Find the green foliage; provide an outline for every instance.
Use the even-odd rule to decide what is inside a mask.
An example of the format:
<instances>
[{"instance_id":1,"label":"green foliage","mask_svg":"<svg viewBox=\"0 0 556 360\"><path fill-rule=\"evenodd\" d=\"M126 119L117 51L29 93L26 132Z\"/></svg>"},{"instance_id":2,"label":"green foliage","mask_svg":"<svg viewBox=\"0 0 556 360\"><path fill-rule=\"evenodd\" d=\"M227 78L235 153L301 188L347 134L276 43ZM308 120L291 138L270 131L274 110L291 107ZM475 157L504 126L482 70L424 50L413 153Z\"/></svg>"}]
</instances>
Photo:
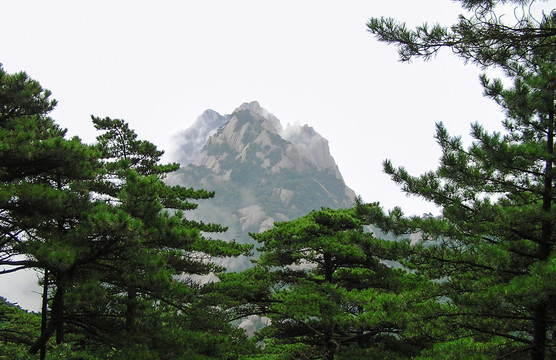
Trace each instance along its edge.
<instances>
[{"instance_id":1,"label":"green foliage","mask_svg":"<svg viewBox=\"0 0 556 360\"><path fill-rule=\"evenodd\" d=\"M292 344L283 344L270 340L265 342L265 346L260 354L252 354L245 357L240 357L241 360L286 360L293 359L308 360L317 359L321 356L318 350L310 345L298 343Z\"/></svg>"},{"instance_id":2,"label":"green foliage","mask_svg":"<svg viewBox=\"0 0 556 360\"><path fill-rule=\"evenodd\" d=\"M408 243L400 242L394 247L388 242L377 239L370 233L364 231L366 208L371 208L375 205L360 205L355 209L333 210L324 208L292 221L276 223L274 228L251 236L261 244L261 255L256 267L239 274L223 274L220 283L213 284L211 288L227 294L231 300L222 302L222 306L229 308L228 313L238 318L250 314L264 315L270 318L271 325L261 330L256 337L266 345L260 358L281 359L286 355L304 358L322 357L331 360L336 354L351 354L349 349L353 346L370 356L371 352L361 349L373 349L377 357L395 353L400 357L415 355L424 343L419 344L406 329L408 319L405 315L413 305L423 301L419 291L421 281L419 277L385 265L384 260L397 258L401 248L407 248Z\"/></svg>"},{"instance_id":3,"label":"green foliage","mask_svg":"<svg viewBox=\"0 0 556 360\"><path fill-rule=\"evenodd\" d=\"M527 354L534 359L552 358L556 348L553 337L556 309L552 300L555 290L553 263L556 234L554 151L556 66L552 57L547 61L540 55L533 71L521 70L514 78L514 87L506 90L499 81L491 81L482 76L486 95L494 99L505 111L507 118L504 122L505 133L488 133L478 124L473 124L471 132L476 141L466 150L459 138L450 136L442 124L438 124L436 137L443 151L438 169L418 177L410 176L404 168L395 168L388 160L384 164L385 170L406 191L434 202L444 210L441 218L416 218L390 217L386 228L422 232L423 240L412 251L405 265L439 283L438 288L446 302L436 313L442 333L435 329L440 341L435 347L455 358L458 353L474 353L485 358L501 357L522 358Z\"/></svg>"},{"instance_id":4,"label":"green foliage","mask_svg":"<svg viewBox=\"0 0 556 360\"><path fill-rule=\"evenodd\" d=\"M80 191L78 184L72 184L73 188L69 188L69 180L85 180L90 177L94 170L94 154L76 138L69 140L64 139L65 130L60 129L47 115L57 103L53 100L49 100L50 92L42 88L39 83L29 78L25 73L8 74L0 67L0 180L2 184L0 191L0 221L1 225L0 244L0 265L6 266L2 272L16 271L22 268L39 266L38 262L30 260L15 260L14 256L26 251L21 248L26 240L34 236L38 226L44 225L51 220L53 215L63 210L61 205L77 203Z\"/></svg>"},{"instance_id":5,"label":"green foliage","mask_svg":"<svg viewBox=\"0 0 556 360\"><path fill-rule=\"evenodd\" d=\"M175 281L180 275L186 279L193 275L203 275L223 270L209 260L213 257L236 256L247 252L251 247L233 242L214 241L206 236L209 232L221 232L226 229L218 225L193 221L186 218L184 211L196 208L196 204L190 201L210 198L214 194L206 191L167 185L162 181L166 174L177 169L177 164L160 165L159 160L162 152L149 142L137 140L137 136L123 120L101 119L93 117L94 125L104 133L99 135L97 147L102 156L104 171L100 173L99 183L109 201L111 209L123 212L133 224L132 231L122 232L109 231L105 236L111 238L116 234L126 245L114 250L112 256L99 259L91 269L98 282L91 282L87 288L101 295L90 301L77 301L71 315L87 318L88 322L86 329L90 328L88 346L116 348L119 358L177 358L178 354L184 358L202 358L215 349L214 341L221 343L222 347L236 337L227 325L216 322L218 311L210 311L211 303L202 308L201 284L193 280ZM215 332L220 325L231 339L225 341ZM131 229L124 223L113 223L124 229ZM192 321L199 313L204 313L205 317ZM196 330L200 325L207 328ZM161 337L153 336L154 331ZM215 358L221 355L213 353Z\"/></svg>"},{"instance_id":6,"label":"green foliage","mask_svg":"<svg viewBox=\"0 0 556 360\"><path fill-rule=\"evenodd\" d=\"M46 115L56 103L47 99L51 94L24 74L8 75L0 68L0 223L2 232L0 239L0 263L6 272L27 268L42 269L44 276L43 323L40 316L28 313L4 303L0 303L0 342L2 358L19 359L35 358L32 354L41 351L41 359L95 359L236 358L248 348L243 332L230 326L214 303L201 292L201 284L187 277L221 271L210 259L248 253L250 246L213 240L206 236L211 232L223 232L225 228L216 224L193 221L186 218L183 212L197 207L191 200L209 199L213 192L166 185L162 180L166 174L177 169L178 164L159 164L162 152L149 142L138 140L136 135L123 120L93 118L96 127L103 132L95 146L84 145L76 138L66 141L64 134ZM176 281L177 276L185 276L185 282Z\"/></svg>"},{"instance_id":7,"label":"green foliage","mask_svg":"<svg viewBox=\"0 0 556 360\"><path fill-rule=\"evenodd\" d=\"M551 54L556 44L556 13L552 11L548 13L532 14L528 5L535 1L523 0L508 1L492 0L473 0L471 1L460 1L465 9L470 11L471 16L460 15L458 22L449 28L436 24L432 26L426 23L413 30L408 29L405 23L401 23L391 18L371 18L367 24L368 29L380 41L394 44L398 46L398 53L402 61L409 61L417 56L428 60L444 47L448 48L466 61L471 61L483 66L498 65L507 70L516 68L519 64L530 64L532 54L546 53ZM512 16L503 16L498 10L498 6L507 3L515 3L518 7ZM505 19L515 19L514 23L507 23Z\"/></svg>"},{"instance_id":8,"label":"green foliage","mask_svg":"<svg viewBox=\"0 0 556 360\"><path fill-rule=\"evenodd\" d=\"M44 279L44 288L55 287L50 322L46 317L39 337L29 344L33 352L44 349L49 338L56 331L56 342L64 342L64 297L67 289L79 282L83 278L81 270L102 254L99 250L113 242L91 242L96 236L88 217L98 211L97 204L90 196L89 188L99 169L98 154L93 148L81 143L78 138L64 139L65 131L61 129L46 115L56 103L47 99L51 93L41 88L39 84L22 73L13 75L5 74L0 68L2 117L0 136L2 167L2 186L0 198L1 249L0 264L5 266L3 272L11 272L26 268L42 269L44 273L50 275L49 280ZM43 300L45 306L48 300L46 295Z\"/></svg>"},{"instance_id":9,"label":"green foliage","mask_svg":"<svg viewBox=\"0 0 556 360\"><path fill-rule=\"evenodd\" d=\"M9 303L4 299L0 297L0 359L4 360L19 359L24 359L28 347L38 335L38 331L40 327L40 317L36 314L30 313L16 306Z\"/></svg>"},{"instance_id":10,"label":"green foliage","mask_svg":"<svg viewBox=\"0 0 556 360\"><path fill-rule=\"evenodd\" d=\"M434 358L433 354L440 352L449 359L470 356L481 358L520 358L545 359L554 357L555 345L553 337L555 310L552 299L555 289L551 267L556 238L554 150L555 78L554 48L556 36L556 11L535 15L524 8L534 1L508 1L524 7L515 14L524 14L511 25L497 14L497 6L507 1L462 1L463 7L473 12L470 17L460 16L459 22L450 28L424 25L412 30L392 19L371 19L367 27L379 40L398 45L401 61L407 61L415 57L431 58L441 47L447 47L464 59L484 66L499 65L514 82L513 88L506 89L501 80L490 81L486 76L480 77L487 96L495 100L505 110L504 132L488 134L480 124L472 124L471 134L476 141L466 150L460 138L451 136L442 124L437 125L436 138L443 152L438 169L417 177L411 176L403 167L395 168L388 160L384 162L384 170L407 192L433 202L443 209L442 218L405 218L397 209L381 222L380 226L395 233L420 231L423 239L412 251L404 265L436 282L440 305L429 315L436 316L436 328L423 328L437 343L423 358Z\"/></svg>"}]
</instances>

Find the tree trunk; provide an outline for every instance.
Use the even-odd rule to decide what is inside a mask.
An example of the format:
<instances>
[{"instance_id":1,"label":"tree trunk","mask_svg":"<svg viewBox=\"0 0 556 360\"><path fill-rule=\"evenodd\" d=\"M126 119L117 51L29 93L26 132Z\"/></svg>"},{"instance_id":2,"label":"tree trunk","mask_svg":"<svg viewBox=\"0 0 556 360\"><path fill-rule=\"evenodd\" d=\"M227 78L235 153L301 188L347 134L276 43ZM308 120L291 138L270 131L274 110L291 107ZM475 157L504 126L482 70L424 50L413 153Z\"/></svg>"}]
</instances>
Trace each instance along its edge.
<instances>
[{"instance_id":1,"label":"tree trunk","mask_svg":"<svg viewBox=\"0 0 556 360\"><path fill-rule=\"evenodd\" d=\"M62 286L58 284L53 300L52 307L52 322L54 326L56 335L56 343L60 344L64 342L64 306L64 290Z\"/></svg>"},{"instance_id":2,"label":"tree trunk","mask_svg":"<svg viewBox=\"0 0 556 360\"><path fill-rule=\"evenodd\" d=\"M47 325L43 329L41 323L41 335L28 351L31 354L35 354L41 350L41 354L43 348L54 333L56 333L56 343L60 344L64 342L64 319L63 315L64 311L64 288L58 283L55 295L54 294L52 305L51 318Z\"/></svg>"},{"instance_id":3,"label":"tree trunk","mask_svg":"<svg viewBox=\"0 0 556 360\"><path fill-rule=\"evenodd\" d=\"M324 253L324 268L325 282L330 283L334 282L333 281L333 275L334 271L332 259L332 255L329 253Z\"/></svg>"},{"instance_id":4,"label":"tree trunk","mask_svg":"<svg viewBox=\"0 0 556 360\"><path fill-rule=\"evenodd\" d=\"M323 358L323 360L334 360L335 356L335 352L333 346L333 344L329 344L332 346L329 348L325 348L325 352Z\"/></svg>"},{"instance_id":5,"label":"tree trunk","mask_svg":"<svg viewBox=\"0 0 556 360\"><path fill-rule=\"evenodd\" d=\"M534 309L534 322L533 341L532 360L545 360L546 344L546 338L547 324L546 319L547 311L546 304L543 302Z\"/></svg>"},{"instance_id":6,"label":"tree trunk","mask_svg":"<svg viewBox=\"0 0 556 360\"><path fill-rule=\"evenodd\" d=\"M48 269L44 268L43 289L42 299L41 320L41 334L40 339L46 336L47 329L48 313L48 290L49 274ZM46 356L46 342L40 346L40 360L45 360Z\"/></svg>"},{"instance_id":7,"label":"tree trunk","mask_svg":"<svg viewBox=\"0 0 556 360\"><path fill-rule=\"evenodd\" d=\"M52 320L51 320L48 325L45 332L41 334L41 335L31 347L28 352L28 353L32 354L36 354L43 346L45 346L48 341L52 335L55 331L55 328L53 324Z\"/></svg>"}]
</instances>

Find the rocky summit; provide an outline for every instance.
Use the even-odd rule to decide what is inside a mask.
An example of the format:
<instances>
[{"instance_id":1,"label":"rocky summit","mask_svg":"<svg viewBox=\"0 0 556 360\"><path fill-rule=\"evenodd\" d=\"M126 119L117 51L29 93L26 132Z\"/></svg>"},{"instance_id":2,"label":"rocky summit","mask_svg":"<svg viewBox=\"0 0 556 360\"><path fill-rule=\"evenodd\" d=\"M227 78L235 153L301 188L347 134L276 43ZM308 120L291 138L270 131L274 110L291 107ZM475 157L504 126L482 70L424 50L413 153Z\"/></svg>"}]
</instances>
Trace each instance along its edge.
<instances>
[{"instance_id":1,"label":"rocky summit","mask_svg":"<svg viewBox=\"0 0 556 360\"><path fill-rule=\"evenodd\" d=\"M272 227L274 222L294 219L322 207L339 208L353 206L355 193L347 187L329 150L328 141L309 126L289 125L284 128L278 119L255 102L242 104L229 115L221 115L211 110L205 111L192 126L180 134L179 161L182 165L181 169L168 177L167 183L215 191L214 199L201 201L198 209L191 213L192 218L228 226L229 230L223 236L227 239L236 239L241 242L251 242L248 232L260 232ZM232 270L240 270L248 265L248 261L236 261L232 264L224 264Z\"/></svg>"}]
</instances>

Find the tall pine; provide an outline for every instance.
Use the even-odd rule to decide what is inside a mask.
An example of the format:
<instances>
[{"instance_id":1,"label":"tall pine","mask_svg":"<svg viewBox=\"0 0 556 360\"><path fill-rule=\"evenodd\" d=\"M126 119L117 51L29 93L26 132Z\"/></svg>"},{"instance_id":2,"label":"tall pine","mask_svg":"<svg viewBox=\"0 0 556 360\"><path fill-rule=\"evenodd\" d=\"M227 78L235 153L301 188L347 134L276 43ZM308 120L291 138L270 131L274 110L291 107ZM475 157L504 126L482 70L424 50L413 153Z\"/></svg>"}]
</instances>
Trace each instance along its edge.
<instances>
[{"instance_id":1,"label":"tall pine","mask_svg":"<svg viewBox=\"0 0 556 360\"><path fill-rule=\"evenodd\" d=\"M378 239L364 228L376 206L360 204L357 208L336 210L324 208L292 221L276 223L273 229L251 236L261 244L261 255L256 267L239 274L226 274L215 287L222 289L233 287L230 292L237 302L230 310L239 316L253 314L264 315L270 318L270 325L259 332L258 336L266 342L265 352L277 356L281 353L290 355L284 357L333 359L376 358L411 358L427 345L407 331L406 315L412 304L422 301L419 286L421 282L420 278L392 265L407 246L406 242L387 241Z\"/></svg>"},{"instance_id":2,"label":"tall pine","mask_svg":"<svg viewBox=\"0 0 556 360\"><path fill-rule=\"evenodd\" d=\"M438 218L414 218L409 221L410 227L423 233L423 241L414 251L409 263L418 271L439 283L445 300L444 310L436 315L443 320L447 336L437 347L449 351L461 352L463 348L472 353L495 357L545 359L556 357L556 344L553 337L556 326L556 274L554 244L556 240L556 199L554 190L556 179L554 147L556 100L556 65L553 57L538 57L533 70L522 69L514 78L513 88L505 89L500 80L491 81L482 76L486 95L494 99L505 110L504 132L490 134L478 124L472 125L471 134L475 140L469 148L465 149L460 138L450 136L442 124L438 124L436 136L443 152L438 169L418 177L410 176L404 168L396 168L387 160L384 169L407 193L420 196L435 203L442 208L442 216Z\"/></svg>"},{"instance_id":3,"label":"tall pine","mask_svg":"<svg viewBox=\"0 0 556 360\"><path fill-rule=\"evenodd\" d=\"M102 261L97 268L106 296L105 305L114 318L122 319L121 323L113 323L113 328L125 330L124 342L118 346L136 346L156 349L164 345L156 343L170 340L152 336L152 323L149 318L156 316L156 308L173 313L175 317L196 316L193 309L200 300L202 283L200 276L224 270L213 262L216 257L236 256L247 252L251 247L231 242L226 242L210 238L208 234L226 230L219 225L193 221L185 217L185 211L195 209L197 205L194 201L211 198L214 193L177 186L168 186L163 181L167 173L177 170L179 164L160 164L160 157L164 154L148 141L138 140L135 132L123 120L93 117L94 126L102 133L97 137L97 149L101 152L104 170L99 179L98 192L108 204L122 210L138 223L139 229L127 242L128 246ZM208 315L204 320L210 322Z\"/></svg>"},{"instance_id":4,"label":"tall pine","mask_svg":"<svg viewBox=\"0 0 556 360\"><path fill-rule=\"evenodd\" d=\"M97 166L96 152L77 138L65 139L65 130L58 127L48 115L57 102L48 98L52 95L24 73L8 74L0 67L0 179L2 183L0 190L0 223L1 235L0 242L2 274L30 268L43 271L43 304L41 336L31 348L32 353L41 349L41 358L45 357L45 343L55 331L58 344L64 341L64 297L66 290L74 284L78 268L91 254L92 249L87 241L88 218L94 211L86 183L94 178ZM48 304L52 293L53 297L50 314Z\"/></svg>"}]
</instances>

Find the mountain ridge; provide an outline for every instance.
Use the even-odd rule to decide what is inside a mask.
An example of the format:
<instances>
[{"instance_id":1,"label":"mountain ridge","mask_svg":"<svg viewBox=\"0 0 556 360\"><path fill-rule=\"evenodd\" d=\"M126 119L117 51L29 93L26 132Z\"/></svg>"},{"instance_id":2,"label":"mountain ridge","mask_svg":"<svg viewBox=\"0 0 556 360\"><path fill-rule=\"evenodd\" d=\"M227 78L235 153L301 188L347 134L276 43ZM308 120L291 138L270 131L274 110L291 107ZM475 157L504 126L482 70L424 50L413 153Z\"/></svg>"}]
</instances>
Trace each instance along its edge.
<instances>
[{"instance_id":1,"label":"mountain ridge","mask_svg":"<svg viewBox=\"0 0 556 360\"><path fill-rule=\"evenodd\" d=\"M345 183L328 147L328 141L309 125L289 125L284 128L279 120L256 102L242 104L229 115L221 115L211 110L204 112L193 125L182 133L182 139L194 139L190 144L184 144L179 149L191 151L180 158L182 168L167 178L167 183L216 191L213 199L199 203L199 208L191 213L193 219L219 223L230 228L223 236L224 240L234 238L242 242L251 242L248 232L260 232L272 227L274 222L292 220L320 207L340 208L352 206L356 195ZM237 266L232 264L232 268L237 270Z\"/></svg>"}]
</instances>

